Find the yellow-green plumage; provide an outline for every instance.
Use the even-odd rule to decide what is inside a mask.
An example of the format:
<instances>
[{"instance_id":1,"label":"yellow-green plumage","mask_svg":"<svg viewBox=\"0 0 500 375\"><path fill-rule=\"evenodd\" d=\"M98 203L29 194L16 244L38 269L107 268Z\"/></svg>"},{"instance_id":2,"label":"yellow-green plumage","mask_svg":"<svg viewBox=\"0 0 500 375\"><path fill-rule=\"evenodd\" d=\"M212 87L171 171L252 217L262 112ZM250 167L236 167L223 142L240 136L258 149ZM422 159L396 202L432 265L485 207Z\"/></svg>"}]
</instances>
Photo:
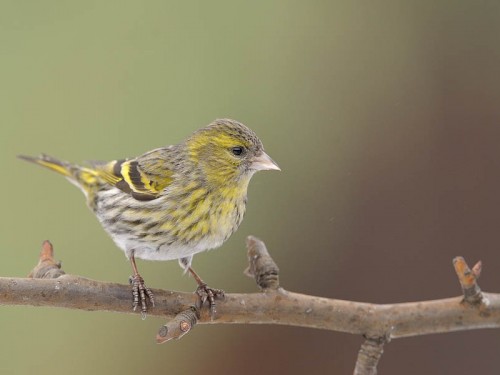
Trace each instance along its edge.
<instances>
[{"instance_id":1,"label":"yellow-green plumage","mask_svg":"<svg viewBox=\"0 0 500 375\"><path fill-rule=\"evenodd\" d=\"M265 153L261 142L252 130L235 120L221 119L197 131L180 144L157 149L133 159L113 161L108 163L95 163L90 167L81 167L43 155L35 158L22 156L21 158L31 161L60 173L81 188L87 198L88 205L115 242L128 256L152 260L182 259L181 266L189 266L193 255L199 252L220 246L240 225L245 211L248 184L255 171L266 169L280 169Z\"/></svg>"}]
</instances>

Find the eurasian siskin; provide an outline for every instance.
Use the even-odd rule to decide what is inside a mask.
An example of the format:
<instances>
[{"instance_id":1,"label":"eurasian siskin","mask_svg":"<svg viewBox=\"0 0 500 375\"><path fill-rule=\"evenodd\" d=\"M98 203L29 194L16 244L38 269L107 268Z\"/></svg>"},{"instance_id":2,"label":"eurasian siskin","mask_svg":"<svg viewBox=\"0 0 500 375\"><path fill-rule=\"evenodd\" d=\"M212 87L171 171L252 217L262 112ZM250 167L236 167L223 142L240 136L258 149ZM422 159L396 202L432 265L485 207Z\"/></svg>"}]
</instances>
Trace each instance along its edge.
<instances>
[{"instance_id":1,"label":"eurasian siskin","mask_svg":"<svg viewBox=\"0 0 500 375\"><path fill-rule=\"evenodd\" d=\"M80 188L85 195L89 206L118 247L122 249L130 260L133 268L132 285L134 310L140 305L143 315L147 310L147 299L154 306L154 297L137 270L135 258L150 260L166 260L179 259L179 264L193 275L199 285L197 291L202 299L208 299L213 309L215 296L223 291L208 288L191 267L193 255L202 251L220 247L239 226L243 218L247 199L247 188L252 175L259 170L279 170L278 166L264 151L262 143L253 131L237 121L226 119L219 119L194 133L182 143L153 150L133 159L126 159L107 162L95 162L88 168L58 160L46 155L35 157L24 156L20 157L58 172Z\"/></svg>"}]
</instances>

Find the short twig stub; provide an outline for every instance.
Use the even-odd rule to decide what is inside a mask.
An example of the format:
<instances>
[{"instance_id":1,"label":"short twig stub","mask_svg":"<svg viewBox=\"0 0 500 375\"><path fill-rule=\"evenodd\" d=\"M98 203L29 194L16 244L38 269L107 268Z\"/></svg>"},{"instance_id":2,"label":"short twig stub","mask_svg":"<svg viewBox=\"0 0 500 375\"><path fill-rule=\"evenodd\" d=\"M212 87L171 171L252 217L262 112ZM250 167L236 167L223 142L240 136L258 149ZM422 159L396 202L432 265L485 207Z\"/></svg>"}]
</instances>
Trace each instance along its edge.
<instances>
[{"instance_id":1,"label":"short twig stub","mask_svg":"<svg viewBox=\"0 0 500 375\"><path fill-rule=\"evenodd\" d=\"M480 261L476 263L472 270L469 267L463 257L457 257L453 259L453 264L464 294L464 302L473 305L477 305L483 303L483 295L477 281L480 275L482 268L482 264Z\"/></svg>"},{"instance_id":2,"label":"short twig stub","mask_svg":"<svg viewBox=\"0 0 500 375\"><path fill-rule=\"evenodd\" d=\"M271 257L263 241L253 236L249 236L247 239L247 250L249 265L245 272L246 275L254 278L259 287L263 290L275 290L279 288L279 269L277 265Z\"/></svg>"},{"instance_id":3,"label":"short twig stub","mask_svg":"<svg viewBox=\"0 0 500 375\"><path fill-rule=\"evenodd\" d=\"M40 253L39 260L38 264L34 268L29 274L28 277L32 278L49 279L54 278L58 278L66 273L61 269L61 263L54 259L54 253L52 244L47 240L45 240L42 245L42 249Z\"/></svg>"},{"instance_id":4,"label":"short twig stub","mask_svg":"<svg viewBox=\"0 0 500 375\"><path fill-rule=\"evenodd\" d=\"M159 344L164 343L170 340L175 339L179 339L190 331L196 324L198 319L197 314L194 308L191 308L181 312L173 319L161 327L156 337L156 342Z\"/></svg>"}]
</instances>

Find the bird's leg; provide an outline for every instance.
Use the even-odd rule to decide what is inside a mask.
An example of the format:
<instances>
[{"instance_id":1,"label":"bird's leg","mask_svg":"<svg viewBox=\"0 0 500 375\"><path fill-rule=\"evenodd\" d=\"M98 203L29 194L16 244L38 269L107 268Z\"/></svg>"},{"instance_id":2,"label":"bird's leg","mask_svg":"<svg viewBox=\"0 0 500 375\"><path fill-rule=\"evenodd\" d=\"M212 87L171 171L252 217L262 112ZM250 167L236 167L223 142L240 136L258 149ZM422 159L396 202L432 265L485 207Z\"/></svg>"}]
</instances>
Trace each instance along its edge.
<instances>
[{"instance_id":1,"label":"bird's leg","mask_svg":"<svg viewBox=\"0 0 500 375\"><path fill-rule=\"evenodd\" d=\"M134 255L131 255L130 258L131 265L133 270L133 274L130 279L130 282L132 286L133 302L133 310L136 311L140 300L141 306L141 315L143 319L145 319L147 310L147 302L148 298L153 308L155 305L154 296L150 289L146 286L143 279L139 273L136 264Z\"/></svg>"},{"instance_id":2,"label":"bird's leg","mask_svg":"<svg viewBox=\"0 0 500 375\"><path fill-rule=\"evenodd\" d=\"M193 269L190 265L186 268L196 281L198 285L196 292L200 299L200 307L205 301L209 301L210 312L212 317L214 317L216 313L216 306L215 299L221 297L219 298L224 298L224 294L225 294L223 290L211 288L207 286L207 285Z\"/></svg>"}]
</instances>

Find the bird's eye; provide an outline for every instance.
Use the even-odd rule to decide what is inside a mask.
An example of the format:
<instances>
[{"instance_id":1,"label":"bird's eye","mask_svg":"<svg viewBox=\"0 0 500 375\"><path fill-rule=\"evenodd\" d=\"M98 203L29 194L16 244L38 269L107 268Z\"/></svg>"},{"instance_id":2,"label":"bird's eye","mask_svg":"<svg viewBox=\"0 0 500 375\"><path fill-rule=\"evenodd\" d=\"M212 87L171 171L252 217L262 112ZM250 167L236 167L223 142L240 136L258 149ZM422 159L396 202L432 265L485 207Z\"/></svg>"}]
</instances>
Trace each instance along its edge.
<instances>
[{"instance_id":1,"label":"bird's eye","mask_svg":"<svg viewBox=\"0 0 500 375\"><path fill-rule=\"evenodd\" d=\"M236 156L241 156L243 154L244 150L244 148L240 146L236 146L231 149L232 153Z\"/></svg>"}]
</instances>

